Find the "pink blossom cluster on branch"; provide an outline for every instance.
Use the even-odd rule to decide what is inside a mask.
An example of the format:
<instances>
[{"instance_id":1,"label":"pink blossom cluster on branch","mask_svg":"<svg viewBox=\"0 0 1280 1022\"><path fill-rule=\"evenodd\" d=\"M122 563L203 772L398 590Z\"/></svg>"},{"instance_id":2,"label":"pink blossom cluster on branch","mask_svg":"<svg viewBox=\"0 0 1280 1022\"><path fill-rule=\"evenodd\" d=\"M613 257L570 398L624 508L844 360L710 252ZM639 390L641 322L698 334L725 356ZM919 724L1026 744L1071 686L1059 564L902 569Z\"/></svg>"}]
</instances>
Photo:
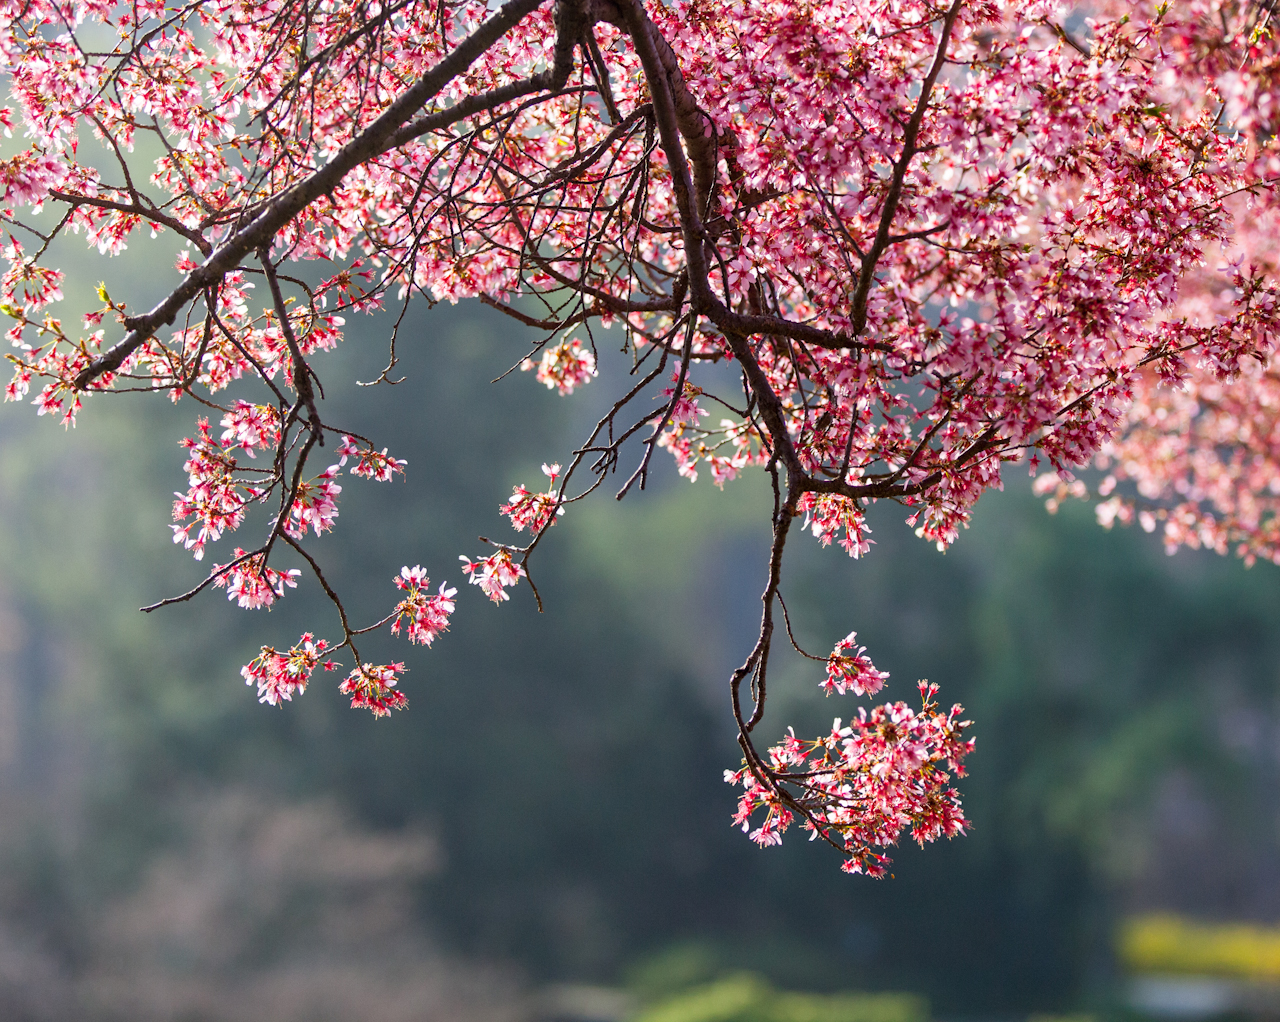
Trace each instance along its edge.
<instances>
[{"instance_id":1,"label":"pink blossom cluster on branch","mask_svg":"<svg viewBox=\"0 0 1280 1022\"><path fill-rule=\"evenodd\" d=\"M321 658L328 647L326 640L317 640L309 633L304 633L297 644L283 654L268 646L263 646L260 655L241 670L248 686L256 684L260 702L278 706L281 701L291 701L293 695L304 692L311 675L316 667L321 665ZM334 670L338 665L327 659L323 664L324 670Z\"/></svg>"},{"instance_id":2,"label":"pink blossom cluster on branch","mask_svg":"<svg viewBox=\"0 0 1280 1022\"><path fill-rule=\"evenodd\" d=\"M1 298L14 373L5 393L71 425L91 394L144 390L201 403L196 437L184 441L189 488L176 496L174 540L194 553L250 528L260 537L180 600L218 584L245 607L270 606L307 569L331 601L356 665L340 689L379 716L404 705L399 664L367 665L356 648L360 635L383 627L430 645L454 611L454 590L406 567L396 581L405 598L372 625L355 624L310 545L338 519L342 472L388 483L406 467L389 449L328 419L320 379L349 315L412 299L479 299L540 333L510 360L564 396L600 383L602 330L613 330L625 374L579 447L559 453L545 492L518 486L500 510L527 543L498 542L462 570L497 604L524 577L548 527L619 471L618 498L645 486L656 451L666 450L682 476L723 485L752 468L769 475L775 496L759 637L728 685L743 756L741 814L765 813L756 838L770 844L793 819L840 847L852 869L882 873L884 850L906 829L921 841L962 832L965 823L950 783L968 746L957 713L892 705L861 711L826 737L757 750L778 613L796 649L781 590L792 522L857 559L870 553L869 504L898 502L917 535L945 550L1009 463L1027 460L1053 502L1088 489L1076 472L1099 465L1103 522L1135 520L1167 541L1280 560L1280 381L1274 371L1280 59L1270 5L1238 0L1098 0L1079 10L1058 0L540 0L178 0L0 0L0 45L13 104L0 110L0 129L24 136L23 148L0 162ZM112 257L140 235L175 234L183 246L166 299L142 312L98 289L100 307L75 325L57 315L67 282L50 254L68 233ZM827 690L873 696L885 680L850 634L825 661ZM304 687L286 665L266 646L247 673L276 704ZM329 440L339 460L318 471L311 464ZM393 328L383 382L392 380L399 340Z\"/></svg>"},{"instance_id":3,"label":"pink blossom cluster on branch","mask_svg":"<svg viewBox=\"0 0 1280 1022\"><path fill-rule=\"evenodd\" d=\"M939 686L921 682L922 707L915 712L903 701L868 710L863 706L847 726L837 717L829 734L809 742L799 739L791 729L781 744L768 750L768 761L774 776L797 784L805 792L798 798L785 798L748 768L726 772L726 781L744 786L735 819L759 846L781 844L783 834L799 815L805 829L835 845L848 855L842 869L879 878L887 873L888 857L872 849L896 843L899 835L908 828L918 844L963 834L967 825L952 778L964 777L963 759L973 749L973 740L961 737L969 722L960 720L961 706L940 714L933 698ZM760 811L764 815L753 831L750 824Z\"/></svg>"},{"instance_id":4,"label":"pink blossom cluster on branch","mask_svg":"<svg viewBox=\"0 0 1280 1022\"><path fill-rule=\"evenodd\" d=\"M454 600L457 590L442 582L437 592L432 594L429 589L430 580L420 565L411 569L406 566L394 581L396 586L408 594L395 608L396 617L390 628L393 634L399 634L402 624L406 627L407 636L411 642L430 646L440 633L447 630L449 618L456 609Z\"/></svg>"}]
</instances>

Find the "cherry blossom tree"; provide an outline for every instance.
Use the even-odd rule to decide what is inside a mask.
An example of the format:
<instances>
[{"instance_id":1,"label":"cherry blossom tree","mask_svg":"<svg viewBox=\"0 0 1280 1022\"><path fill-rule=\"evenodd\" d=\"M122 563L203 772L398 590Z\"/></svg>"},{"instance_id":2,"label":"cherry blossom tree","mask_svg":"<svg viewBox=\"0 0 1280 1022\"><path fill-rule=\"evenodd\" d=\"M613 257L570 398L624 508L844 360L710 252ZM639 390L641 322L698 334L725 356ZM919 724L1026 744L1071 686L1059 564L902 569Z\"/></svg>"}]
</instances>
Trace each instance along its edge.
<instances>
[{"instance_id":1,"label":"cherry blossom tree","mask_svg":"<svg viewBox=\"0 0 1280 1022\"><path fill-rule=\"evenodd\" d=\"M883 875L886 849L906 831L922 843L966 829L954 781L972 744L959 708L940 708L935 684L920 683L921 703L857 708L825 735L757 747L772 651L780 636L822 666L825 692L873 697L887 681L851 633L825 655L799 649L783 598L784 550L796 530L858 558L870 552L867 506L896 501L916 534L944 550L1009 464L1027 463L1050 503L1088 491L1074 471L1096 464L1102 523L1135 520L1173 546L1202 546L1280 562L1280 380L1270 363L1277 319L1278 51L1270 4L1232 0L1098 1L1080 10L1053 0L494 0L2 0L0 38L12 99L0 122L25 138L0 165L5 270L0 286L15 374L5 393L71 425L92 394L148 391L198 405L172 537L198 559L252 517L257 539L217 555L203 583L148 610L219 587L246 609L270 606L309 573L335 606L340 635L262 649L242 674L271 705L303 693L314 670L354 661L339 688L379 716L405 705L401 664L366 663L356 642L377 628L429 645L447 629L457 590L405 566L389 614L367 625L353 619L307 542L335 526L343 474L390 482L406 468L389 439L360 436L324 414L325 354L340 342L346 317L410 301L476 298L540 332L510 363L566 396L593 383L606 352L626 368L606 412L573 450L549 451L542 491L518 486L502 508L516 535L462 561L462 573L496 603L526 579L542 536L578 501L610 482L618 500L644 486L661 447L685 477L721 485L750 469L772 480L772 530L758 639L728 683L742 754L738 821L760 845L776 844L792 822L842 850L847 871ZM55 242L75 233L109 257L143 231L182 239L168 297L143 313L99 288L100 308L77 323L63 322ZM397 380L395 329L379 385ZM286 550L305 568L277 567Z\"/></svg>"}]
</instances>

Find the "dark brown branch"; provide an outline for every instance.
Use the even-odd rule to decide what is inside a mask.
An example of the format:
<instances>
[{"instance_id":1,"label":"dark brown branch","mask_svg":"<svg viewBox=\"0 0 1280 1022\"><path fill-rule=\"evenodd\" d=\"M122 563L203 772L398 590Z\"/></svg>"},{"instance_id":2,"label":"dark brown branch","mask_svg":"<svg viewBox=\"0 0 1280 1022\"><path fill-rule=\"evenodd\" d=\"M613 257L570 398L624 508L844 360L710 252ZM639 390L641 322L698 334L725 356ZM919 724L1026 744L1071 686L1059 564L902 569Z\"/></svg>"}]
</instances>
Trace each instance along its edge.
<instances>
[{"instance_id":1,"label":"dark brown branch","mask_svg":"<svg viewBox=\"0 0 1280 1022\"><path fill-rule=\"evenodd\" d=\"M589 27L584 34L585 42L592 70L597 82L603 102L612 124L620 123L622 118L614 97L608 68L593 31Z\"/></svg>"},{"instance_id":2,"label":"dark brown branch","mask_svg":"<svg viewBox=\"0 0 1280 1022\"><path fill-rule=\"evenodd\" d=\"M302 354L289 321L287 305L282 294L275 268L271 262L269 253L265 247L259 250L258 255L267 278L275 310L280 323L281 332L289 351L292 364L292 381L300 403L306 407L313 438L323 447L324 443L320 417L315 405L314 391L311 382L312 371ZM287 422L281 427L287 429Z\"/></svg>"},{"instance_id":3,"label":"dark brown branch","mask_svg":"<svg viewBox=\"0 0 1280 1022\"><path fill-rule=\"evenodd\" d=\"M139 608L141 612L149 613L160 608L191 600L211 584L228 573L233 568L239 564L261 555L263 551L260 549L253 552L242 554L227 564L217 567L203 581L193 588L180 596L167 598L150 605Z\"/></svg>"},{"instance_id":4,"label":"dark brown branch","mask_svg":"<svg viewBox=\"0 0 1280 1022\"><path fill-rule=\"evenodd\" d=\"M316 199L332 191L350 171L384 151L390 139L425 103L471 66L484 52L528 14L540 6L543 0L510 0L472 34L389 105L383 113L335 154L330 162L274 199L251 223L237 231L164 300L146 315L130 320L128 335L77 375L75 385L82 389L103 374L116 369L160 328L172 324L183 307L197 295L235 268L247 255L270 243L277 233Z\"/></svg>"},{"instance_id":5,"label":"dark brown branch","mask_svg":"<svg viewBox=\"0 0 1280 1022\"><path fill-rule=\"evenodd\" d=\"M917 144L919 133L934 85L946 59L946 54L953 27L964 0L954 0L944 19L934 60L923 82L915 108L904 130L902 151L894 166L875 238L863 262L851 309L852 328L855 335L861 334L865 328L867 302L879 259L891 243L891 227L900 202L907 171L913 159L921 150Z\"/></svg>"},{"instance_id":6,"label":"dark brown branch","mask_svg":"<svg viewBox=\"0 0 1280 1022\"><path fill-rule=\"evenodd\" d=\"M428 132L443 129L469 117L491 110L496 107L538 92L554 88L552 72L544 72L526 79L486 92L463 98L447 109L419 117L400 128L387 141L382 151L391 151Z\"/></svg>"},{"instance_id":7,"label":"dark brown branch","mask_svg":"<svg viewBox=\"0 0 1280 1022\"><path fill-rule=\"evenodd\" d=\"M319 565L300 543L285 533L281 533L282 537L287 544L306 560L327 596L337 609L344 632L344 641L332 649L336 650L344 646L350 647L359 667L360 661L359 654L351 640L353 635L358 634L350 628L346 612L342 602L325 577Z\"/></svg>"},{"instance_id":8,"label":"dark brown branch","mask_svg":"<svg viewBox=\"0 0 1280 1022\"><path fill-rule=\"evenodd\" d=\"M673 61L674 56L638 0L624 0L622 14L623 24L631 36L651 90L660 143L667 160L681 225L694 308L699 313L720 303L710 290L704 244L707 237L701 213L702 206L682 143L685 130L703 143L703 116L694 103L693 112L697 119L696 125L686 123L691 119L687 103L682 111L676 97L681 92L687 96L678 67L674 68L676 83L672 81L662 51Z\"/></svg>"},{"instance_id":9,"label":"dark brown branch","mask_svg":"<svg viewBox=\"0 0 1280 1022\"><path fill-rule=\"evenodd\" d=\"M651 457L683 394L688 371L690 350L697 323L696 316L690 315L681 357L680 369L672 396L665 409L659 423L645 443L646 449L639 466L616 495L617 500L623 499L633 484L639 479L641 489L644 489Z\"/></svg>"},{"instance_id":10,"label":"dark brown branch","mask_svg":"<svg viewBox=\"0 0 1280 1022\"><path fill-rule=\"evenodd\" d=\"M51 189L49 193L50 198L75 206L86 205L137 215L149 221L168 228L194 244L207 257L213 250L209 242L200 232L188 227L180 221L158 210L139 205L123 203L97 197L78 195Z\"/></svg>"}]
</instances>

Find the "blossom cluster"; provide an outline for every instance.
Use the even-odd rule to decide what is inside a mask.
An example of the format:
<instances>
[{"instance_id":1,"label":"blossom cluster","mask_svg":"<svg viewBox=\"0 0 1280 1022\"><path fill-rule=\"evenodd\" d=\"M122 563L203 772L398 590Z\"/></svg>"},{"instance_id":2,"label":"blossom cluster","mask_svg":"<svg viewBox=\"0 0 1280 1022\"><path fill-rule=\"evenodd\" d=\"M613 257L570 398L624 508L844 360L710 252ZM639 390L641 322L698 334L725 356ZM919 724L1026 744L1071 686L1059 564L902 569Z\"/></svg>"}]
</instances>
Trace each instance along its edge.
<instances>
[{"instance_id":1,"label":"blossom cluster","mask_svg":"<svg viewBox=\"0 0 1280 1022\"><path fill-rule=\"evenodd\" d=\"M556 518L564 514L564 507L560 502L554 487L561 470L560 464L548 465L543 463L542 470L552 483L552 489L545 492L533 493L521 485L514 486L512 498L500 507L500 512L508 517L517 533L527 527L535 535L554 523Z\"/></svg>"},{"instance_id":2,"label":"blossom cluster","mask_svg":"<svg viewBox=\"0 0 1280 1022\"><path fill-rule=\"evenodd\" d=\"M214 440L207 418L198 420L197 436L179 442L189 453L183 468L189 478L189 489L184 493L175 493L172 518L181 524L172 526L174 543L182 543L198 561L202 559L206 543L218 540L225 531L234 531L243 522L246 505L263 496L263 489L248 484L236 474L237 462L230 452L244 440L232 425L221 441Z\"/></svg>"},{"instance_id":3,"label":"blossom cluster","mask_svg":"<svg viewBox=\"0 0 1280 1022\"><path fill-rule=\"evenodd\" d=\"M517 584L520 578L527 574L523 566L514 562L509 549L503 546L487 557L474 562L462 555L459 559L463 562L463 571L469 576L471 584L478 585L491 601L497 603L511 599L505 589Z\"/></svg>"},{"instance_id":4,"label":"blossom cluster","mask_svg":"<svg viewBox=\"0 0 1280 1022\"><path fill-rule=\"evenodd\" d=\"M317 536L332 528L335 520L338 516L337 497L342 487L334 481L340 466L332 465L313 479L299 482L290 505L289 516L284 525L285 531L295 538L302 538L310 527Z\"/></svg>"},{"instance_id":5,"label":"blossom cluster","mask_svg":"<svg viewBox=\"0 0 1280 1022\"><path fill-rule=\"evenodd\" d=\"M720 488L737 477L747 466L767 464L769 455L758 428L753 423L722 419L717 428L702 425L696 420L707 413L696 403L696 394L691 394L677 403L677 412L685 416L671 426L657 440L658 446L667 449L673 456L679 475L695 483L699 475L698 463L704 462L709 466L714 484ZM672 391L668 391L665 396L669 399Z\"/></svg>"},{"instance_id":6,"label":"blossom cluster","mask_svg":"<svg viewBox=\"0 0 1280 1022\"><path fill-rule=\"evenodd\" d=\"M214 584L227 590L228 600L236 600L240 607L246 609L257 609L271 606L277 598L283 597L285 588L296 588L300 569L289 569L282 572L264 564L264 557L262 553L249 554L238 546L235 550L236 559L225 566L215 565L213 571Z\"/></svg>"},{"instance_id":7,"label":"blossom cluster","mask_svg":"<svg viewBox=\"0 0 1280 1022\"><path fill-rule=\"evenodd\" d=\"M405 672L405 666L402 662L383 665L361 664L346 677L339 687L340 692L351 697L351 709L361 708L370 710L375 717L388 716L391 711L405 708L408 703L407 697L395 687L398 680L397 675Z\"/></svg>"},{"instance_id":8,"label":"blossom cluster","mask_svg":"<svg viewBox=\"0 0 1280 1022\"><path fill-rule=\"evenodd\" d=\"M225 428L221 438L223 448L228 451L242 448L248 457L255 458L254 449L273 450L278 442L280 435L280 420L278 411L271 405L253 404L239 398L220 421Z\"/></svg>"},{"instance_id":9,"label":"blossom cluster","mask_svg":"<svg viewBox=\"0 0 1280 1022\"><path fill-rule=\"evenodd\" d=\"M784 832L799 818L803 828L838 845L846 855L844 871L883 877L890 861L882 849L895 844L905 829L920 844L964 834L967 823L951 780L964 776L963 760L974 746L963 734L970 722L959 719L962 709L958 704L943 714L934 699L938 686L920 682L921 707L914 710L903 701L860 710L847 724L837 717L828 734L810 741L797 738L792 729L781 743L768 751L768 774L755 763L726 773L726 781L743 786L734 820L762 847L781 843ZM752 829L752 823L758 812L764 816Z\"/></svg>"},{"instance_id":10,"label":"blossom cluster","mask_svg":"<svg viewBox=\"0 0 1280 1022\"><path fill-rule=\"evenodd\" d=\"M837 494L816 494L811 492L803 495L797 505L797 510L806 514L804 525L826 546L844 530L844 534L837 542L852 557L856 559L868 553L873 541L866 538L871 531L865 520L865 514L854 500Z\"/></svg>"},{"instance_id":11,"label":"blossom cluster","mask_svg":"<svg viewBox=\"0 0 1280 1022\"><path fill-rule=\"evenodd\" d=\"M355 456L357 464L349 470L351 474L383 482L392 480L395 474L403 474L407 461L389 456L386 447L379 452L367 445L362 446L352 437L344 436L337 452L340 457L339 466L345 466L349 457Z\"/></svg>"},{"instance_id":12,"label":"blossom cluster","mask_svg":"<svg viewBox=\"0 0 1280 1022\"><path fill-rule=\"evenodd\" d=\"M838 642L827 659L825 679L821 686L829 696L833 691L843 694L850 690L857 696L874 695L882 688L889 675L876 669L870 658L865 655L865 647L856 645L856 632L850 632L848 636Z\"/></svg>"},{"instance_id":13,"label":"blossom cluster","mask_svg":"<svg viewBox=\"0 0 1280 1022\"><path fill-rule=\"evenodd\" d=\"M291 701L293 695L303 693L315 668L320 665L329 644L323 639L317 640L309 633L304 633L296 644L283 654L271 647L263 645L260 655L240 670L248 686L256 684L260 702L275 706L284 701ZM325 660L323 666L326 671L336 669L339 665L330 660Z\"/></svg>"},{"instance_id":14,"label":"blossom cluster","mask_svg":"<svg viewBox=\"0 0 1280 1022\"><path fill-rule=\"evenodd\" d=\"M395 608L395 618L391 626L392 634L399 634L403 623L406 628L407 636L411 642L429 646L440 633L447 630L449 619L455 609L456 588L448 588L446 583L441 583L437 593L431 594L428 589L430 581L422 567L415 565L412 569L405 566L394 580L396 586L408 594Z\"/></svg>"},{"instance_id":15,"label":"blossom cluster","mask_svg":"<svg viewBox=\"0 0 1280 1022\"><path fill-rule=\"evenodd\" d=\"M521 364L521 370L526 371L536 368L535 378L549 389L555 389L561 395L572 394L576 387L584 386L597 376L596 359L593 352L583 348L579 340L575 339L544 349L538 363L526 358Z\"/></svg>"}]
</instances>

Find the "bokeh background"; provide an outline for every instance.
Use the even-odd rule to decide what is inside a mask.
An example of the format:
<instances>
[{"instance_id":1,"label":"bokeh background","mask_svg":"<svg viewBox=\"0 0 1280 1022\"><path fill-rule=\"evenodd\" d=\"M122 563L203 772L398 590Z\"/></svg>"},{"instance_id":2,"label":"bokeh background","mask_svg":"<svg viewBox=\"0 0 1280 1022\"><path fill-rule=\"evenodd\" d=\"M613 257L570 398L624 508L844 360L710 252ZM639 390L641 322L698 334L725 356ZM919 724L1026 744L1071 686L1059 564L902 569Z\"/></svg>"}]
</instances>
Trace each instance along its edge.
<instances>
[{"instance_id":1,"label":"bokeh background","mask_svg":"<svg viewBox=\"0 0 1280 1022\"><path fill-rule=\"evenodd\" d=\"M797 535L785 591L802 640L821 651L855 627L900 699L927 677L967 708L978 744L963 788L973 833L959 841L896 851L892 881L845 877L833 852L794 835L779 849L759 851L730 825L735 793L720 778L737 764L725 680L753 641L767 540L768 496L758 479L690 485L661 462L647 492L577 504L551 532L533 568L547 609L540 615L524 583L498 608L463 580L457 556L481 551L476 534L507 536L497 509L515 483L536 484L542 461L564 461L608 395L619 335L601 334L602 379L564 399L519 372L492 384L537 338L480 305L416 306L400 329L398 387L359 388L386 364L387 318L353 318L341 349L318 360L328 419L371 435L409 463L404 479L382 485L344 476L338 528L313 548L360 620L387 613L398 568L419 563L461 589L453 628L428 651L386 637L361 647L374 661L405 660L410 709L382 722L349 710L329 674L281 710L259 705L237 673L262 644L335 633L332 612L307 584L269 611L240 612L218 592L145 616L135 608L189 588L203 572L169 537L170 492L186 486L178 444L201 411L190 401L92 399L71 432L14 405L0 409L0 1018L8 1020L603 1020L855 1022L1133 1015L1133 963L1118 942L1127 920L1155 915L1262 927L1280 920L1280 573L1194 552L1166 557L1156 536L1100 529L1080 501L1049 515L1017 466L946 556L914 537L895 505L873 510L873 552L860 562ZM856 703L819 694L820 670L781 651L764 733L821 731ZM145 307L173 258L162 239L106 267L112 296ZM102 266L71 253L67 304L89 306Z\"/></svg>"}]
</instances>

